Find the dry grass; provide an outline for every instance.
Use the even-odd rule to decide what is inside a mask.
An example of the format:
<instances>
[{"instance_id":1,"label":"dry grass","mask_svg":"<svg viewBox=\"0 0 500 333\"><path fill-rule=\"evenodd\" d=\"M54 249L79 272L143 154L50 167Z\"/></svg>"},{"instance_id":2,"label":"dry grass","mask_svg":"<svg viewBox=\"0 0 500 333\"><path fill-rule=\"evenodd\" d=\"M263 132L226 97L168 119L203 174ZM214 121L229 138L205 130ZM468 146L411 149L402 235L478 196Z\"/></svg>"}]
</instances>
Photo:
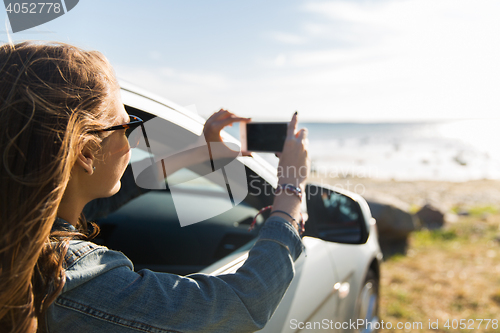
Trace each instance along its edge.
<instances>
[{"instance_id":1,"label":"dry grass","mask_svg":"<svg viewBox=\"0 0 500 333\"><path fill-rule=\"evenodd\" d=\"M465 182L427 181L393 181L364 178L323 178L319 175L313 175L310 180L319 184L328 184L350 190L376 201L385 196L395 197L408 205L408 211L415 212L426 203L430 203L447 213L448 224L444 229L436 231L419 231L411 234L409 250L406 256L393 257L382 264L380 319L394 327L399 323L422 322L422 328L400 329L381 329L379 333L398 332L500 332L500 327L485 329L485 321L478 330L479 321L475 319L496 319L500 321L500 243L497 239L500 235L500 205L500 180L476 180ZM466 325L474 329L453 329L453 319L457 325L464 318ZM439 319L439 329L429 329L429 321L434 322ZM456 213L468 212L469 216L457 216ZM450 329L444 327L446 320L450 320Z\"/></svg>"},{"instance_id":2,"label":"dry grass","mask_svg":"<svg viewBox=\"0 0 500 333\"><path fill-rule=\"evenodd\" d=\"M394 257L383 264L381 284L381 309L380 318L384 323L391 322L394 328L398 322L422 322L422 329L384 329L379 332L500 332L500 323L495 330L490 323L487 330L484 321L478 330L479 321L475 319L500 319L500 244L497 239L499 235L500 213L491 214L491 205L487 208L476 207L470 210L471 215L462 217L455 223L441 230L433 231L426 230L413 233L410 238L410 246L407 256ZM454 323L459 324L460 319L465 319L466 326L474 329L456 329L443 327L447 320L452 324L454 319L459 320ZM432 323L439 319L439 329L429 329L429 319Z\"/></svg>"}]
</instances>

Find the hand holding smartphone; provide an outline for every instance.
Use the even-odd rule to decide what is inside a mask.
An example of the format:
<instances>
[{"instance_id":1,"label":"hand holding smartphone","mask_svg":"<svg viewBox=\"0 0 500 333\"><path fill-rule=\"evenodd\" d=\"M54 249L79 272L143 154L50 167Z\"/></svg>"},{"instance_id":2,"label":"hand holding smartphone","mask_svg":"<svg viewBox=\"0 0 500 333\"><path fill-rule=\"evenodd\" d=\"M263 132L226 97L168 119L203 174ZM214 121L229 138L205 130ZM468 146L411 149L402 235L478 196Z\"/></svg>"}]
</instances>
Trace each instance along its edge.
<instances>
[{"instance_id":1,"label":"hand holding smartphone","mask_svg":"<svg viewBox=\"0 0 500 333\"><path fill-rule=\"evenodd\" d=\"M240 122L240 139L242 146L242 152L266 152L275 153L282 152L287 134L288 122Z\"/></svg>"}]
</instances>

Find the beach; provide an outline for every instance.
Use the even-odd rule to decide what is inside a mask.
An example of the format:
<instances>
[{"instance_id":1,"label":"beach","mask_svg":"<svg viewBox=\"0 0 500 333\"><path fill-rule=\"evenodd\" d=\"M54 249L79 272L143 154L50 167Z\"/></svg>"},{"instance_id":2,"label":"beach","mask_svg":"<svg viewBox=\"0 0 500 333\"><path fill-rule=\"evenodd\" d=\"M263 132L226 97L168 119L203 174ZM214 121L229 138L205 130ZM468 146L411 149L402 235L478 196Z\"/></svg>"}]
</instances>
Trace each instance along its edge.
<instances>
[{"instance_id":1,"label":"beach","mask_svg":"<svg viewBox=\"0 0 500 333\"><path fill-rule=\"evenodd\" d=\"M489 179L481 180L472 180L460 182L433 180L400 181L368 178L332 178L318 177L312 174L308 181L313 183L330 185L351 191L361 195L367 199L388 198L398 200L407 205L412 209L418 208L429 203L447 213L466 211L472 208L480 206L496 206L500 204L500 180L493 180Z\"/></svg>"}]
</instances>

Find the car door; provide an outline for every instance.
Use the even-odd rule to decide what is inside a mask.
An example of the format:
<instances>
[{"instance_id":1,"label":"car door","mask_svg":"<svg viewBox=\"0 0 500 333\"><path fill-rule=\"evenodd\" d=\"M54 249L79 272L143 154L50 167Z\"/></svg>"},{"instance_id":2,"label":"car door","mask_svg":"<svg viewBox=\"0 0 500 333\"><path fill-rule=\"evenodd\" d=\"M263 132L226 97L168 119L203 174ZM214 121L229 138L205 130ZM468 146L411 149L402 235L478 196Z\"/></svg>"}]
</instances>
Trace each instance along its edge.
<instances>
[{"instance_id":1,"label":"car door","mask_svg":"<svg viewBox=\"0 0 500 333\"><path fill-rule=\"evenodd\" d=\"M295 276L282 301L271 319L264 329L258 332L314 332L319 330L327 332L334 331L329 329L330 320L334 321L337 317L338 303L338 294L334 287L338 280L336 271L334 270L329 252L325 242L319 239L310 237L304 237L303 242L305 246L305 251L295 263ZM313 325L311 329L308 329L309 325Z\"/></svg>"},{"instance_id":2,"label":"car door","mask_svg":"<svg viewBox=\"0 0 500 333\"><path fill-rule=\"evenodd\" d=\"M183 168L169 177L166 188L150 189L140 189L126 202L115 205L116 209L96 219L102 231L97 241L113 249L124 252L134 263L136 271L145 268L157 271L185 275L198 272L210 274L221 274L234 272L242 265L258 233L259 228L266 216L259 216L256 229L248 232L248 227L259 209L272 203L273 197L272 184L276 184L276 174L268 165L257 157L240 157L236 160L244 168L248 195L237 204L221 213L215 208L227 205L227 185L235 184L230 180L238 175L227 175L229 180L222 184L206 176L207 171L196 167ZM308 321L320 321L324 319L335 319L338 300L334 287L338 281L331 256L324 241L307 236L304 240L306 250L296 262L296 275L275 314L262 332L294 332L300 330L301 323ZM167 101L159 102L128 89L121 92L128 112L149 121L154 120L164 131L162 152L179 149L188 144L180 139L191 142L201 134L203 128L196 116L181 112L181 108ZM188 204L192 212L206 212L209 217L197 223L181 226L176 203L180 200ZM151 150L138 148L133 150L130 170L134 164L151 158ZM177 184L177 192L171 191L168 184ZM231 137L224 137L230 142Z\"/></svg>"}]
</instances>

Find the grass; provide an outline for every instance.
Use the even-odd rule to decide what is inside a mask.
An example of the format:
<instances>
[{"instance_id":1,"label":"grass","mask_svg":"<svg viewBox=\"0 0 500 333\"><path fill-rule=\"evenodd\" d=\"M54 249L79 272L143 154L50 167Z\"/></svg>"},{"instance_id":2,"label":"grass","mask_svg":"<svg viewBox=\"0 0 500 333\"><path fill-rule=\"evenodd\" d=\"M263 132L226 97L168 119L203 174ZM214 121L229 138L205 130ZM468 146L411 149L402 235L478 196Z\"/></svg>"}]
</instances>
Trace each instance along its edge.
<instances>
[{"instance_id":1,"label":"grass","mask_svg":"<svg viewBox=\"0 0 500 333\"><path fill-rule=\"evenodd\" d=\"M470 207L466 212L470 215L478 217L485 216L483 215L495 214L499 212L499 208L493 205L475 205L477 206ZM463 213L463 208L459 206L455 206L450 210L454 213Z\"/></svg>"},{"instance_id":2,"label":"grass","mask_svg":"<svg viewBox=\"0 0 500 333\"><path fill-rule=\"evenodd\" d=\"M500 214L494 206L471 207L467 216L460 216L458 221L443 229L434 231L424 230L413 233L410 237L407 255L393 257L382 264L380 311L380 319L384 321L385 325L381 332L500 332L500 244L496 237L499 237ZM397 323L422 322L422 329L397 329ZM480 319L496 319L499 326L495 329L490 323L488 328ZM438 329L429 328L429 323L438 321ZM460 329L460 319L467 324L465 329ZM444 327L447 321L450 327ZM387 328L390 322L392 329Z\"/></svg>"}]
</instances>

